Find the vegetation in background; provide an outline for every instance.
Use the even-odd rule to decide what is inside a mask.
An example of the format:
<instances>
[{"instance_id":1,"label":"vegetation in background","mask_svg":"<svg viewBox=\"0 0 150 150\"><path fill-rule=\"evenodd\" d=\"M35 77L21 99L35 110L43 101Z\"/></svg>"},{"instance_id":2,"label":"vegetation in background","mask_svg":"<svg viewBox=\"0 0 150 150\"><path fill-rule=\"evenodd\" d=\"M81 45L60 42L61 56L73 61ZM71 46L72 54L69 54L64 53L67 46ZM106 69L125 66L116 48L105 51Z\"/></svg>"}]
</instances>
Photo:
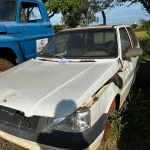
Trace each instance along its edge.
<instances>
[{"instance_id":1,"label":"vegetation in background","mask_svg":"<svg viewBox=\"0 0 150 150\"><path fill-rule=\"evenodd\" d=\"M150 13L150 0L105 0L105 1L110 3L112 7L125 5L129 6L135 3L141 3L143 7L147 12L149 15Z\"/></svg>"},{"instance_id":2,"label":"vegetation in background","mask_svg":"<svg viewBox=\"0 0 150 150\"><path fill-rule=\"evenodd\" d=\"M72 0L74 1L68 0L43 0L47 9L49 13L49 16L50 18L54 16L55 14L60 13L61 13L63 17L62 20L66 26L70 28L71 27L75 27L79 25L84 26L84 25L88 26L89 24L94 22L98 22L98 17L96 17L96 13L101 11L109 7L109 8L111 7L110 4L111 4L110 1L100 0Z\"/></svg>"},{"instance_id":3,"label":"vegetation in background","mask_svg":"<svg viewBox=\"0 0 150 150\"><path fill-rule=\"evenodd\" d=\"M65 28L64 25L56 25L52 26L54 27L55 34L56 33L61 30Z\"/></svg>"},{"instance_id":4,"label":"vegetation in background","mask_svg":"<svg viewBox=\"0 0 150 150\"><path fill-rule=\"evenodd\" d=\"M65 25L66 24L67 27L75 27L80 25L81 26L87 26L92 23L94 22L98 22L99 18L95 15L96 13L101 11L109 7L109 3L108 3L104 5L103 1L95 0L82 0L78 6L78 9L74 11L72 11L72 10L65 13L62 13L63 17L63 21Z\"/></svg>"},{"instance_id":5,"label":"vegetation in background","mask_svg":"<svg viewBox=\"0 0 150 150\"><path fill-rule=\"evenodd\" d=\"M116 147L119 149L124 150L134 150L132 149L139 150L149 150L150 146L150 128L149 124L150 120L150 73L150 61L144 60L143 61L142 59L140 68L138 73L137 78L132 90L131 91L129 96L123 106L119 112L116 112L112 118L112 125L113 131L111 139L117 141Z\"/></svg>"},{"instance_id":6,"label":"vegetation in background","mask_svg":"<svg viewBox=\"0 0 150 150\"><path fill-rule=\"evenodd\" d=\"M129 6L135 3L140 3L142 4L144 9L146 10L149 15L150 13L150 0L72 0L42 0L46 5L51 14L52 14L51 17L55 14L59 12L61 12L63 14L65 12L70 12L79 9L79 5L80 7L83 3L84 5L84 6L82 10L86 11L83 13L85 16L86 20L87 19L89 18L86 18L86 12L90 11L87 9L91 3L93 4L94 8L90 9L93 11L97 11L95 10L100 7L103 8L100 10L104 10L106 8L112 8L118 6L126 5Z\"/></svg>"},{"instance_id":7,"label":"vegetation in background","mask_svg":"<svg viewBox=\"0 0 150 150\"><path fill-rule=\"evenodd\" d=\"M49 16L50 18L54 16L54 15L58 13L62 13L63 18L62 20L67 27L75 27L79 25L82 26L87 26L91 23L96 22L98 22L98 17L96 17L96 13L105 10L103 9L108 9L113 8L117 6L120 6L125 5L129 6L135 3L140 3L142 4L144 9L150 14L150 0L42 0L45 4L49 13L50 13ZM149 32L150 34L150 31Z\"/></svg>"},{"instance_id":8,"label":"vegetation in background","mask_svg":"<svg viewBox=\"0 0 150 150\"><path fill-rule=\"evenodd\" d=\"M132 24L131 27L132 25L132 29L135 29L139 26L136 24Z\"/></svg>"}]
</instances>

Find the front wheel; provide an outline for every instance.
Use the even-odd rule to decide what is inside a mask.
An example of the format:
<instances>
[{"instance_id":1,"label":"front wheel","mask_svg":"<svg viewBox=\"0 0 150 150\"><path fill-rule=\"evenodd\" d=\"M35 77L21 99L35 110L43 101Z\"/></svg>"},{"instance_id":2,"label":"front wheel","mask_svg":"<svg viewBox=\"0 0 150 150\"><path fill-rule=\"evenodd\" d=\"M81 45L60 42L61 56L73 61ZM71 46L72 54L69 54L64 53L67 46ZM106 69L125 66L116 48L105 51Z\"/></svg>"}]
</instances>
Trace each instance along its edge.
<instances>
[{"instance_id":1,"label":"front wheel","mask_svg":"<svg viewBox=\"0 0 150 150\"><path fill-rule=\"evenodd\" d=\"M14 67L14 64L7 60L2 58L0 58L0 73L2 73L2 72L11 68Z\"/></svg>"}]
</instances>

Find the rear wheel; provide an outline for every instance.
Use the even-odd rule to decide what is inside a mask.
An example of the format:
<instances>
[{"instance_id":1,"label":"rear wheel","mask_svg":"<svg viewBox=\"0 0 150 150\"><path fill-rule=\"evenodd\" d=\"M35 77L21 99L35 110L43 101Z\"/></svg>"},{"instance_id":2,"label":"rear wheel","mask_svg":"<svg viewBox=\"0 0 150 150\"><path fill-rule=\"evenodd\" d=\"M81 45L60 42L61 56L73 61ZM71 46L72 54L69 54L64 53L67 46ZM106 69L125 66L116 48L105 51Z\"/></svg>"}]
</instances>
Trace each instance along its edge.
<instances>
[{"instance_id":1,"label":"rear wheel","mask_svg":"<svg viewBox=\"0 0 150 150\"><path fill-rule=\"evenodd\" d=\"M0 73L1 73L6 70L11 68L14 67L14 64L13 64L9 61L5 59L0 58Z\"/></svg>"},{"instance_id":2,"label":"rear wheel","mask_svg":"<svg viewBox=\"0 0 150 150\"><path fill-rule=\"evenodd\" d=\"M105 129L103 137L101 141L101 144L104 144L106 141L107 143L107 141L109 138L111 134L112 130L111 126L111 122L107 121L105 127ZM113 113L117 110L116 103L116 99L114 99L109 109L108 114L112 114Z\"/></svg>"}]
</instances>

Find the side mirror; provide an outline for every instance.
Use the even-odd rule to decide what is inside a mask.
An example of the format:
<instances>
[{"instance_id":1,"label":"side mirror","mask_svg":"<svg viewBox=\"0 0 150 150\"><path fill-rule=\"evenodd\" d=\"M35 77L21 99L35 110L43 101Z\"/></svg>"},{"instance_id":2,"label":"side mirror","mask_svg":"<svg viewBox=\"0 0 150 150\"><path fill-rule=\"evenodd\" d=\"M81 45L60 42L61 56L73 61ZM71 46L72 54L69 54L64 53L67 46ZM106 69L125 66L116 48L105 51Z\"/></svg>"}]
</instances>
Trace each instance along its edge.
<instances>
[{"instance_id":1,"label":"side mirror","mask_svg":"<svg viewBox=\"0 0 150 150\"><path fill-rule=\"evenodd\" d=\"M143 49L139 48L131 48L128 50L129 51L124 54L126 58L132 57L141 56L143 53Z\"/></svg>"}]
</instances>

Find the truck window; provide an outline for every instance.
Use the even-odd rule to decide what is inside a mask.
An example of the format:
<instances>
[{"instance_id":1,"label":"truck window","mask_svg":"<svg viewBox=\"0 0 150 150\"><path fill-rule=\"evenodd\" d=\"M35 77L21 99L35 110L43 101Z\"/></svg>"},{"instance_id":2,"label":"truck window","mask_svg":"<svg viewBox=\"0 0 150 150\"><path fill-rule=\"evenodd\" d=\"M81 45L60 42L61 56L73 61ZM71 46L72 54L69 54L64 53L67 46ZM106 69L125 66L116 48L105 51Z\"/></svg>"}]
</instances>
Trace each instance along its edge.
<instances>
[{"instance_id":1,"label":"truck window","mask_svg":"<svg viewBox=\"0 0 150 150\"><path fill-rule=\"evenodd\" d=\"M7 1L1 0L0 3L0 21L14 21L16 17L16 1L12 0Z\"/></svg>"},{"instance_id":2,"label":"truck window","mask_svg":"<svg viewBox=\"0 0 150 150\"><path fill-rule=\"evenodd\" d=\"M120 33L121 45L122 51L123 53L127 52L130 47L131 49L131 45L130 40L125 28L120 28L119 31L120 29Z\"/></svg>"},{"instance_id":3,"label":"truck window","mask_svg":"<svg viewBox=\"0 0 150 150\"><path fill-rule=\"evenodd\" d=\"M21 18L20 18L22 22L35 22L39 20L42 20L42 16L40 12L40 10L37 4L36 3L22 2L21 5L21 10L20 14Z\"/></svg>"},{"instance_id":4,"label":"truck window","mask_svg":"<svg viewBox=\"0 0 150 150\"><path fill-rule=\"evenodd\" d=\"M133 31L130 27L127 27L128 32L130 36L132 42L133 48L136 48L138 44L137 41L136 37Z\"/></svg>"}]
</instances>

